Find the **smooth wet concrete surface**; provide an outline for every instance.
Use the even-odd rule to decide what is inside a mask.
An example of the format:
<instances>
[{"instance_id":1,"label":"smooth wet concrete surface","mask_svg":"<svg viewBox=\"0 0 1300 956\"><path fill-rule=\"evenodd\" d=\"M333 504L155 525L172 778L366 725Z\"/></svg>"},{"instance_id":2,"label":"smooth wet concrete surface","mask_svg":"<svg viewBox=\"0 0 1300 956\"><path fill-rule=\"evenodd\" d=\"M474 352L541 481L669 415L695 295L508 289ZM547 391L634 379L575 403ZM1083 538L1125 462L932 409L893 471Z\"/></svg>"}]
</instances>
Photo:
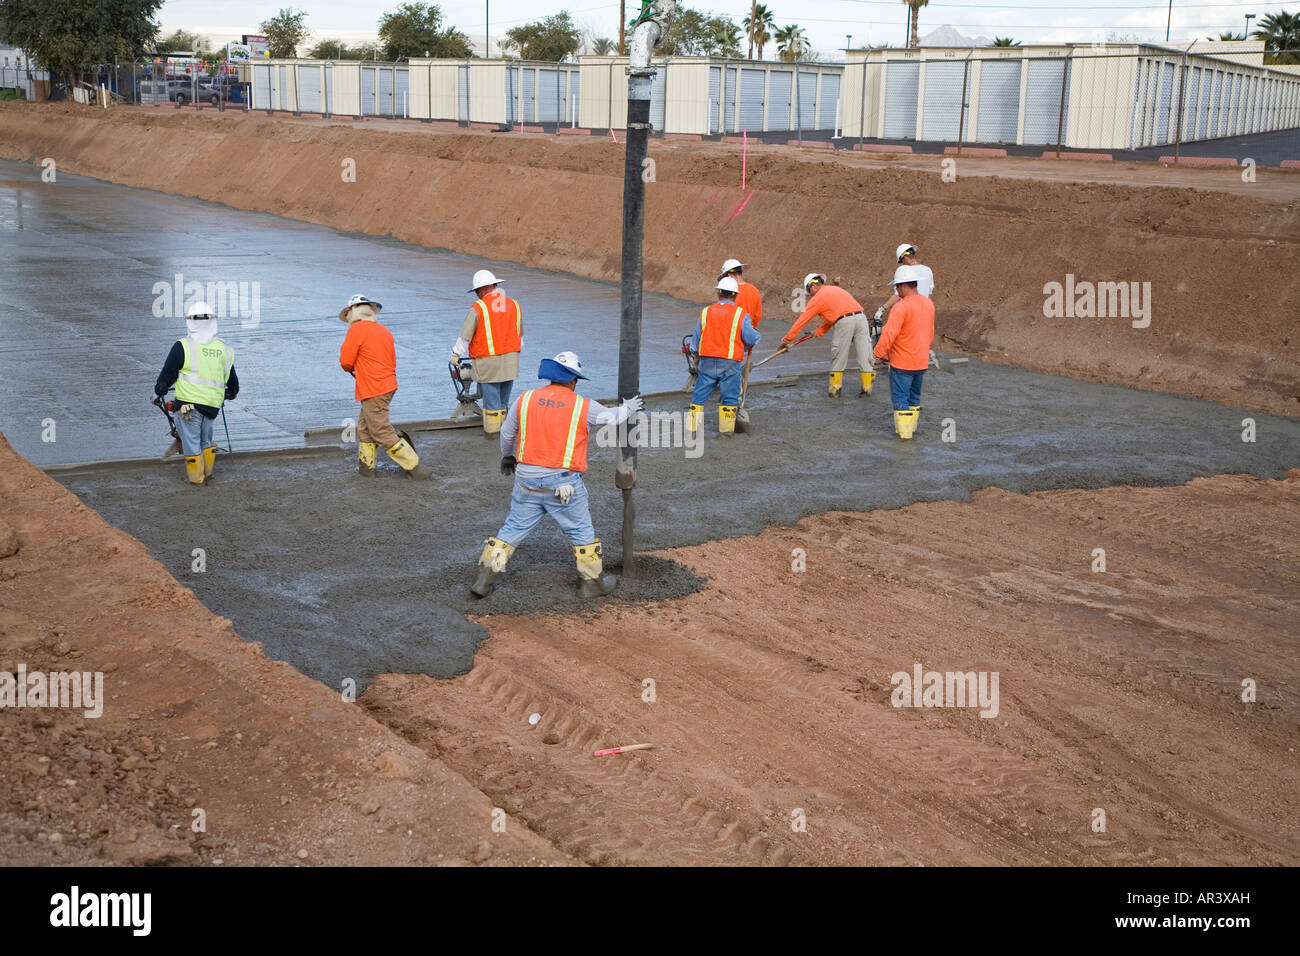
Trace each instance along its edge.
<instances>
[{"instance_id":1,"label":"smooth wet concrete surface","mask_svg":"<svg viewBox=\"0 0 1300 956\"><path fill-rule=\"evenodd\" d=\"M338 350L346 331L337 312L358 291L383 302L382 321L395 333L400 388L391 409L394 421L445 418L457 407L446 361L473 296L466 293L475 270L489 267L524 306L525 336L521 370L529 384L540 360L567 349L578 352L590 373L592 394L611 397L617 390L619 286L455 254L60 173L55 184L41 183L39 167L0 160L0 279L6 313L0 325L0 429L19 452L39 466L159 456L170 442L164 417L151 404L153 385L172 343L186 331L183 319L154 316L155 283L199 282L246 283L233 305L240 314L220 319L221 335L234 349L242 393L226 408L232 447L236 451L299 446L306 428L336 426L357 416L352 379L338 367ZM647 392L678 388L686 377L680 339L691 330L700 305L650 293L645 296L641 388ZM820 340L763 368L755 381L824 363L829 347ZM775 348L788 325L767 334L759 353ZM216 439L226 448L225 431L217 422ZM768 311L789 310L789 304L773 303Z\"/></svg>"},{"instance_id":2,"label":"smooth wet concrete surface","mask_svg":"<svg viewBox=\"0 0 1300 956\"><path fill-rule=\"evenodd\" d=\"M211 609L232 619L239 634L330 686L384 672L419 672L446 677L469 669L482 629L465 618L468 613L529 613L576 601L572 552L554 525L545 521L519 550L493 596L477 602L468 593L481 543L506 517L511 481L499 475L497 443L467 430L422 434L415 439L434 480L415 484L386 466L375 480L356 476L354 452L290 459L219 460L213 486L190 489L177 462L59 475L61 481L104 517L145 541L157 558ZM707 405L702 456L688 459L683 448L642 450L636 494L638 550L658 549L759 532L765 527L836 509L863 511L938 499L962 500L990 485L1017 492L1116 485L1168 485L1226 472L1278 479L1300 464L1300 422L1172 395L1075 381L974 361L950 375L932 371L925 377L922 424L909 444L895 438L884 380L873 397L859 398L855 376L839 401L826 398L824 375L806 376L795 386L754 390L752 434L725 439L716 434L716 402ZM621 493L613 487L614 450L594 447L588 481L594 519L611 565L620 562ZM671 562L649 560L639 581L619 586L622 598L649 600L679 596L699 586L696 577ZM1087 570L1095 540L1082 537L1059 542ZM653 402L649 411L682 411L689 397ZM206 572L192 571L196 547L205 551ZM1245 418L1255 421L1255 442L1242 441ZM754 555L753 560L790 561L790 554ZM807 554L808 574L816 574L816 552ZM942 441L946 418L956 440Z\"/></svg>"}]
</instances>

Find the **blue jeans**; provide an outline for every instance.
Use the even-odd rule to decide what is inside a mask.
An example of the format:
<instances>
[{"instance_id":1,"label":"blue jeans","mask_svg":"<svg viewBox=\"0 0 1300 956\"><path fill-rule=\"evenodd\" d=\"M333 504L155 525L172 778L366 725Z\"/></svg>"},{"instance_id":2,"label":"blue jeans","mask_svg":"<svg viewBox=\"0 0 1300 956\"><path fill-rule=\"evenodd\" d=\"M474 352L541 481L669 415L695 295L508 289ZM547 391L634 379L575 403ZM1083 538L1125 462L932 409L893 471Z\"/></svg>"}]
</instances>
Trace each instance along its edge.
<instances>
[{"instance_id":1,"label":"blue jeans","mask_svg":"<svg viewBox=\"0 0 1300 956\"><path fill-rule=\"evenodd\" d=\"M890 371L890 385L893 408L897 410L905 410L912 406L919 406L923 378L926 370L912 372L900 370L891 366Z\"/></svg>"},{"instance_id":2,"label":"blue jeans","mask_svg":"<svg viewBox=\"0 0 1300 956\"><path fill-rule=\"evenodd\" d=\"M174 418L182 446L183 454L188 457L198 456L206 448L214 446L213 435L214 420L208 418L196 409L191 412L188 420L178 413Z\"/></svg>"},{"instance_id":3,"label":"blue jeans","mask_svg":"<svg viewBox=\"0 0 1300 956\"><path fill-rule=\"evenodd\" d=\"M485 410L502 410L508 408L514 381L505 381L503 382L479 382L483 396L482 403Z\"/></svg>"},{"instance_id":4,"label":"blue jeans","mask_svg":"<svg viewBox=\"0 0 1300 956\"><path fill-rule=\"evenodd\" d=\"M544 515L550 514L574 546L590 545L597 539L590 515L588 495L580 472L564 471L539 479L521 479L517 475L512 492L510 513L496 536L501 540L516 547L532 532ZM575 490L567 505L561 503L554 490L564 484L571 484Z\"/></svg>"},{"instance_id":5,"label":"blue jeans","mask_svg":"<svg viewBox=\"0 0 1300 956\"><path fill-rule=\"evenodd\" d=\"M693 404L703 406L717 386L720 392L720 404L724 406L736 406L739 402L744 362L715 357L700 357L697 380L692 399Z\"/></svg>"}]
</instances>

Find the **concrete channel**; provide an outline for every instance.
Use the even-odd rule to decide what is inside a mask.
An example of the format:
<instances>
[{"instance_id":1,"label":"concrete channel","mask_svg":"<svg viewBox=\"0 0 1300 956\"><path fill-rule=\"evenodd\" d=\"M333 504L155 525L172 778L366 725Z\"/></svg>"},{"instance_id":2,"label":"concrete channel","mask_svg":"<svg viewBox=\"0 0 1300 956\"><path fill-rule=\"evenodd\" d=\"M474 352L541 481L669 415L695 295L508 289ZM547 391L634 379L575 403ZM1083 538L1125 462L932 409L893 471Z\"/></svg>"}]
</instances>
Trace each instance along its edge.
<instances>
[{"instance_id":1,"label":"concrete channel","mask_svg":"<svg viewBox=\"0 0 1300 956\"><path fill-rule=\"evenodd\" d=\"M332 444L304 448L303 432L353 416L350 379L337 369L338 305L358 289L385 300L385 319L398 335L402 382L394 417L411 420L443 416L455 405L444 358L467 304L465 278L481 261L69 177L47 192L26 167L6 167L0 193L0 265L17 319L0 332L0 425L19 451L43 466L105 518L142 540L162 564L248 639L330 687L388 672L450 676L468 670L485 631L468 616L485 613L531 614L577 602L571 551L555 527L544 523L518 553L496 593L477 603L467 592L482 539L497 530L508 508L510 481L498 473L499 448L474 428L420 432L415 439L434 480L412 483L387 464L373 481L355 475L355 449ZM962 499L987 486L1013 491L1173 484L1224 472L1278 479L1300 464L1300 422L1174 395L1076 381L973 360L953 374L927 375L921 428L910 444L893 437L886 387L860 398L853 378L839 401L824 395L828 344L822 338L764 369L752 394L753 433L723 439L710 403L702 445L642 449L637 494L639 546L652 551L752 533L826 511L897 508L925 500ZM150 314L151 286L177 270L201 279L250 276L264 291L259 325L232 335L244 390L229 417L235 448L276 452L223 457L211 487L189 488L180 463L155 460L166 443L161 415L147 404L154 376L177 327ZM530 386L538 357L575 347L594 371L585 395L612 395L615 375L616 286L497 263L525 304L528 338L521 387ZM662 296L647 296L643 374L650 412L681 413L686 403L680 345L697 306ZM619 565L620 493L613 487L613 451L594 447L588 485L609 565ZM637 581L623 583L615 600L657 601L692 593L702 577L663 557L646 557ZM1086 573L1094 541L1061 540ZM58 442L40 442L40 420L59 419ZM134 457L148 460L93 467L57 466ZM790 561L789 555L754 555L754 560ZM807 555L808 574L816 574L817 554Z\"/></svg>"}]
</instances>

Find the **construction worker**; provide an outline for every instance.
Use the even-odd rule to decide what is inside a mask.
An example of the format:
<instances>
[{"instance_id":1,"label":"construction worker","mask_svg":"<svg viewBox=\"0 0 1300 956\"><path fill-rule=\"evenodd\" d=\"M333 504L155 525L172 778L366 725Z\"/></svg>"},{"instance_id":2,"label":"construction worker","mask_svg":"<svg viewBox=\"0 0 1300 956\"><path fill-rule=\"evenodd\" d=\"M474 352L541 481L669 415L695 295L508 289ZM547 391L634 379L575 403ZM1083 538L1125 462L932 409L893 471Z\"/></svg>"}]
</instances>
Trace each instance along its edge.
<instances>
[{"instance_id":1,"label":"construction worker","mask_svg":"<svg viewBox=\"0 0 1300 956\"><path fill-rule=\"evenodd\" d=\"M890 366L890 384L894 415L894 429L901 439L908 440L914 435L921 409L920 401L922 382L929 360L934 331L934 306L930 299L919 292L919 285L925 276L913 266L899 265L891 283L899 300L891 309L874 351L876 357L889 360Z\"/></svg>"},{"instance_id":2,"label":"construction worker","mask_svg":"<svg viewBox=\"0 0 1300 956\"><path fill-rule=\"evenodd\" d=\"M841 287L827 284L824 274L812 273L805 276L803 286L810 296L804 309L784 338L785 343L793 344L804 327L813 317L821 317L822 323L812 334L818 338L833 328L832 359L828 395L833 398L841 397L843 371L847 368L850 347L855 349L860 368L862 395L870 395L874 378L871 337L867 319L861 306L853 296Z\"/></svg>"},{"instance_id":3,"label":"construction worker","mask_svg":"<svg viewBox=\"0 0 1300 956\"><path fill-rule=\"evenodd\" d=\"M175 400L180 404L176 425L185 458L188 481L193 485L203 485L213 474L217 447L213 437L213 423L226 401L234 399L240 389L234 366L234 350L217 337L218 323L213 311L206 302L198 301L189 306L186 313L187 335L172 346L154 386L155 395L160 398L175 385Z\"/></svg>"},{"instance_id":4,"label":"construction worker","mask_svg":"<svg viewBox=\"0 0 1300 956\"><path fill-rule=\"evenodd\" d=\"M730 276L736 280L739 290L735 298L736 304L740 305L749 316L753 327L757 329L762 320L762 308L761 295L756 287L743 279L742 274L746 265L733 258L725 261L718 279Z\"/></svg>"},{"instance_id":5,"label":"construction worker","mask_svg":"<svg viewBox=\"0 0 1300 956\"><path fill-rule=\"evenodd\" d=\"M502 283L488 270L478 270L474 275L472 292L477 296L467 315L451 354L451 365L458 366L462 356L467 354L473 361L473 377L482 387L483 426L486 436L498 433L506 417L514 381L518 376L518 364L522 343L522 308L518 302L506 296L497 286Z\"/></svg>"},{"instance_id":6,"label":"construction worker","mask_svg":"<svg viewBox=\"0 0 1300 956\"><path fill-rule=\"evenodd\" d=\"M744 359L762 337L754 328L750 316L738 303L738 282L732 275L725 275L717 281L718 302L702 309L692 338L691 349L699 355L698 373L686 425L688 431L695 432L700 428L704 404L717 387L720 394L718 426L720 435L734 435L744 367Z\"/></svg>"},{"instance_id":7,"label":"construction worker","mask_svg":"<svg viewBox=\"0 0 1300 956\"><path fill-rule=\"evenodd\" d=\"M353 296L339 313L339 319L349 325L341 347L339 359L341 367L355 378L355 399L361 403L357 426L359 473L365 477L375 477L378 447L382 447L411 479L427 479L430 473L420 465L419 456L406 437L398 434L389 422L389 406L398 387L394 338L391 332L376 319L383 305L360 294Z\"/></svg>"},{"instance_id":8,"label":"construction worker","mask_svg":"<svg viewBox=\"0 0 1300 956\"><path fill-rule=\"evenodd\" d=\"M595 597L611 593L616 585L615 577L604 575L600 539L596 537L582 475L587 467L588 434L593 427L621 424L644 407L639 395L625 400L618 409L609 409L576 394L576 380L587 378L577 354L567 351L541 361L537 376L551 384L526 392L514 402L500 431L501 474L514 476L510 513L495 537L486 539L471 592L480 599L490 593L516 549L547 513L554 518L573 546L582 597Z\"/></svg>"},{"instance_id":9,"label":"construction worker","mask_svg":"<svg viewBox=\"0 0 1300 956\"><path fill-rule=\"evenodd\" d=\"M933 301L934 279L932 270L918 261L916 245L908 243L902 243L896 249L895 254L897 263L901 265L908 265L918 270L920 277L917 284L918 292ZM876 312L874 317L878 325L882 321L894 304L900 300L898 294L894 293Z\"/></svg>"}]
</instances>

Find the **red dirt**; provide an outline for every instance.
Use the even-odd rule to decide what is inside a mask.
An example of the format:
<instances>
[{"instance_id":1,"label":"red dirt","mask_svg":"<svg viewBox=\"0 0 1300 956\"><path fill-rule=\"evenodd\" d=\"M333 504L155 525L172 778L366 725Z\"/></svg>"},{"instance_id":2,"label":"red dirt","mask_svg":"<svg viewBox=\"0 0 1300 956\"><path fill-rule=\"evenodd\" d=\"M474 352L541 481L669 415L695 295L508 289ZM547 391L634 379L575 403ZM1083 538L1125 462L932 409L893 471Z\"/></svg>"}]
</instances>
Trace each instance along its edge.
<instances>
[{"instance_id":1,"label":"red dirt","mask_svg":"<svg viewBox=\"0 0 1300 956\"><path fill-rule=\"evenodd\" d=\"M645 279L649 288L693 299L711 286L717 263L730 254L753 264L749 276L765 291L770 316L786 315L792 291L807 271L823 271L850 287L869 308L883 300L897 241L917 242L936 275L940 346L1047 372L1200 396L1250 409L1300 415L1300 349L1295 306L1300 294L1300 179L1286 171L1258 170L1259 183L1244 185L1235 173L1207 169L1139 170L1130 164L1046 163L1040 160L961 159L958 182L943 182L938 158L874 159L778 146L752 150L747 185L756 192L741 213L737 149L717 144L657 144L655 178L648 192ZM297 120L234 112L201 114L144 108L97 111L60 104L6 104L0 111L0 156L22 160L52 157L67 171L472 254L611 280L618 275L623 148L606 139L431 130L415 124ZM1081 319L1043 317L1045 283L1078 280L1151 282L1153 309L1150 328L1133 329L1129 318ZM1207 189L1177 189L1138 185L1154 177ZM342 182L340 162L357 161L357 182ZM1242 196L1218 191L1228 174Z\"/></svg>"}]
</instances>

